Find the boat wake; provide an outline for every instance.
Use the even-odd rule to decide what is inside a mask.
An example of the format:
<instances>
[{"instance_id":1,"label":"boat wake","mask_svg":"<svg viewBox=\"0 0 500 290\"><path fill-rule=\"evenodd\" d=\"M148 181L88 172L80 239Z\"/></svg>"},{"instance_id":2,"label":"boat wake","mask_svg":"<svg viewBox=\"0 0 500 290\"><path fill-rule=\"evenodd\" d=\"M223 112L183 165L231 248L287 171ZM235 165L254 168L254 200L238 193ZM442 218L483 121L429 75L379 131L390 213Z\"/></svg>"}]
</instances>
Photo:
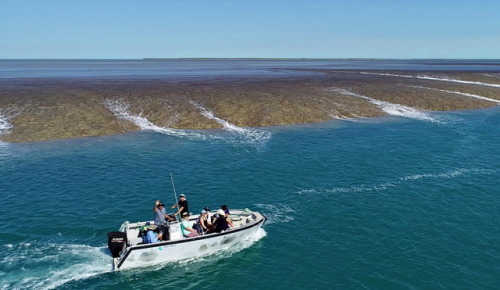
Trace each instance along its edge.
<instances>
[{"instance_id":1,"label":"boat wake","mask_svg":"<svg viewBox=\"0 0 500 290\"><path fill-rule=\"evenodd\" d=\"M64 244L48 244L36 242L30 243L21 243L17 245L8 244L3 246L2 253L0 257L1 264L0 269L1 284L0 289L53 289L71 281L81 280L111 271L110 258L103 250L103 248L93 247L86 245Z\"/></svg>"},{"instance_id":2,"label":"boat wake","mask_svg":"<svg viewBox=\"0 0 500 290\"><path fill-rule=\"evenodd\" d=\"M500 104L500 100L498 100L482 96L473 94L465 93L457 91L451 91L440 89L433 88L420 86L413 86L414 88L418 88L432 90L448 93L461 95L464 96L470 97L483 100L494 102L498 104Z\"/></svg>"},{"instance_id":3,"label":"boat wake","mask_svg":"<svg viewBox=\"0 0 500 290\"><path fill-rule=\"evenodd\" d=\"M412 78L428 80L433 80L437 81L450 82L466 84L479 85L484 86L495 87L500 88L500 84L486 83L485 82L471 81L461 80L448 77L439 77L424 75L405 75L386 73L364 72L360 72L360 74L374 75L387 76L397 77L408 78Z\"/></svg>"},{"instance_id":4,"label":"boat wake","mask_svg":"<svg viewBox=\"0 0 500 290\"><path fill-rule=\"evenodd\" d=\"M294 219L293 217L295 212L290 206L286 205L282 205L278 206L271 204L256 204L256 206L263 209L262 211L267 219L265 224L282 223L287 223L293 221Z\"/></svg>"},{"instance_id":5,"label":"boat wake","mask_svg":"<svg viewBox=\"0 0 500 290\"><path fill-rule=\"evenodd\" d=\"M134 114L129 111L130 105L122 99L107 99L103 104L118 118L126 120L134 124L143 130L148 130L171 136L186 138L192 140L210 140L221 141L227 143L232 143L250 145L262 144L268 141L271 137L271 133L263 131L238 127L214 116L213 113L207 110L200 105L192 101L189 102L196 106L201 111L203 115L218 122L223 125L224 129L232 133L237 133L230 136L221 136L205 133L200 133L189 130L175 129L156 125L143 116Z\"/></svg>"},{"instance_id":6,"label":"boat wake","mask_svg":"<svg viewBox=\"0 0 500 290\"><path fill-rule=\"evenodd\" d=\"M298 192L301 195L332 194L330 193L353 193L368 192L383 191L389 188L396 187L400 185L405 184L409 182L414 182L419 180L430 179L450 179L469 174L481 174L488 175L496 172L489 170L473 168L468 169L462 168L443 173L433 174L421 174L405 176L389 182L379 184L369 185L360 185L349 187L339 187L328 189L303 189Z\"/></svg>"},{"instance_id":7,"label":"boat wake","mask_svg":"<svg viewBox=\"0 0 500 290\"><path fill-rule=\"evenodd\" d=\"M332 87L334 88L327 89L331 92L349 96L352 96L364 99L375 105L385 112L390 115L399 116L414 119L440 123L440 121L426 113L417 109L398 104L378 100L365 96L358 94L342 88Z\"/></svg>"},{"instance_id":8,"label":"boat wake","mask_svg":"<svg viewBox=\"0 0 500 290\"><path fill-rule=\"evenodd\" d=\"M213 112L208 110L200 104L192 100L188 100L189 103L194 106L200 111L202 115L209 119L213 120L222 125L224 130L234 133L234 136L240 136L248 142L253 143L258 143L267 142L271 137L271 133L266 131L259 130L239 127L224 120L220 118L215 116Z\"/></svg>"}]
</instances>

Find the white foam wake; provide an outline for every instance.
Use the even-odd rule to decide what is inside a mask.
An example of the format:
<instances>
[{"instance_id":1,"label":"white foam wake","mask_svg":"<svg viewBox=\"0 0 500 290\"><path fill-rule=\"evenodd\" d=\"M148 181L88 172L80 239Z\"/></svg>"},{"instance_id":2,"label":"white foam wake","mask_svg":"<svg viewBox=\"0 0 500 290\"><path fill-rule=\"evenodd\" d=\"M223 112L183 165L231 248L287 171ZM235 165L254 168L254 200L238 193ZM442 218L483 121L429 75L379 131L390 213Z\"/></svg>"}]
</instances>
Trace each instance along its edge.
<instances>
[{"instance_id":1,"label":"white foam wake","mask_svg":"<svg viewBox=\"0 0 500 290\"><path fill-rule=\"evenodd\" d=\"M185 130L162 127L156 125L151 122L146 118L139 115L135 115L128 111L131 106L122 99L107 99L103 104L117 117L129 121L144 130L149 130L161 133L166 135L189 138L189 139L204 140L208 138L215 139L220 139L219 137L192 132Z\"/></svg>"},{"instance_id":2,"label":"white foam wake","mask_svg":"<svg viewBox=\"0 0 500 290\"><path fill-rule=\"evenodd\" d=\"M439 122L437 119L432 117L426 113L417 109L398 104L378 100L365 96L355 93L345 89L339 88L330 88L329 91L337 93L344 95L352 96L364 99L375 105L388 114L398 116L415 119L428 121L435 122Z\"/></svg>"},{"instance_id":3,"label":"white foam wake","mask_svg":"<svg viewBox=\"0 0 500 290\"><path fill-rule=\"evenodd\" d=\"M264 204L256 204L257 207L263 208L263 214L267 217L266 224L281 223L286 223L290 222L294 220L294 216L295 210L288 205L284 205Z\"/></svg>"},{"instance_id":4,"label":"white foam wake","mask_svg":"<svg viewBox=\"0 0 500 290\"><path fill-rule=\"evenodd\" d=\"M9 130L13 128L13 125L8 121L11 119L15 117L19 114L19 111L18 111L11 109L0 109L0 135L6 134L10 131Z\"/></svg>"},{"instance_id":5,"label":"white foam wake","mask_svg":"<svg viewBox=\"0 0 500 290\"><path fill-rule=\"evenodd\" d=\"M419 75L415 76L413 75L403 75L387 73L362 72L359 73L361 74L376 75L386 76L390 76L406 78L413 78L429 80L460 83L467 84L479 85L484 86L496 87L500 88L500 84L485 83L485 82L472 81L460 80L448 77L441 78L425 75Z\"/></svg>"},{"instance_id":6,"label":"white foam wake","mask_svg":"<svg viewBox=\"0 0 500 290\"><path fill-rule=\"evenodd\" d=\"M257 143L258 142L265 142L271 138L271 133L269 132L255 129L243 128L230 123L225 120L218 117L211 111L207 109L200 104L192 100L188 100L189 103L194 106L200 111L202 115L209 119L213 120L223 126L223 129L228 131L239 135L251 142Z\"/></svg>"},{"instance_id":7,"label":"white foam wake","mask_svg":"<svg viewBox=\"0 0 500 290\"><path fill-rule=\"evenodd\" d=\"M433 88L420 86L414 86L412 87L425 89L439 91L448 93L461 95L465 96L479 99L494 102L500 105L500 100L498 100L482 96L473 94L465 93L457 91L451 91L440 89Z\"/></svg>"},{"instance_id":8,"label":"white foam wake","mask_svg":"<svg viewBox=\"0 0 500 290\"><path fill-rule=\"evenodd\" d=\"M6 270L2 275L1 289L53 289L71 281L75 281L91 277L111 271L111 260L110 256L106 254L104 248L94 247L86 245L64 244L46 244L36 242L32 243L23 243L16 245L4 245L1 262Z\"/></svg>"},{"instance_id":9,"label":"white foam wake","mask_svg":"<svg viewBox=\"0 0 500 290\"><path fill-rule=\"evenodd\" d=\"M389 181L384 183L368 185L360 185L349 187L339 187L328 189L303 189L298 192L301 195L323 194L324 193L328 194L333 193L354 193L365 192L382 191L403 184L420 180L431 179L450 179L458 177L463 175L470 174L482 174L487 175L494 174L496 171L474 168L460 168L448 172L432 174L420 174L405 176L392 181Z\"/></svg>"}]
</instances>

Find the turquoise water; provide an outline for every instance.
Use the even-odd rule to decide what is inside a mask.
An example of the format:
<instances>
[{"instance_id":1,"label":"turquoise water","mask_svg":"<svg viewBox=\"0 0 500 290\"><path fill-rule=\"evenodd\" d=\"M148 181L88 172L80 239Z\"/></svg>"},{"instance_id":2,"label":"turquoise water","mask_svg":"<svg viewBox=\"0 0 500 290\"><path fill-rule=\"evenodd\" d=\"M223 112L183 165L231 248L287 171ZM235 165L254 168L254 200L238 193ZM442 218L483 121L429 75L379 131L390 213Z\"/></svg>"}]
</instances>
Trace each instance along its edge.
<instances>
[{"instance_id":1,"label":"turquoise water","mask_svg":"<svg viewBox=\"0 0 500 290\"><path fill-rule=\"evenodd\" d=\"M21 144L0 144L0 284L2 289L50 288L67 289L148 289L152 288L223 289L398 289L496 289L500 281L500 106L491 109L463 112L427 113L432 118L420 119L392 116L387 117L238 131L217 130L192 132L184 135L164 134L148 130L113 136ZM233 208L248 208L263 212L269 219L254 240L235 249L199 259L166 265L110 273L110 259L105 252L107 232L116 230L124 220L135 221L152 218L152 204L157 199L174 203L168 172L173 172L177 192L186 194L193 212L207 206L215 208L224 203Z\"/></svg>"}]
</instances>

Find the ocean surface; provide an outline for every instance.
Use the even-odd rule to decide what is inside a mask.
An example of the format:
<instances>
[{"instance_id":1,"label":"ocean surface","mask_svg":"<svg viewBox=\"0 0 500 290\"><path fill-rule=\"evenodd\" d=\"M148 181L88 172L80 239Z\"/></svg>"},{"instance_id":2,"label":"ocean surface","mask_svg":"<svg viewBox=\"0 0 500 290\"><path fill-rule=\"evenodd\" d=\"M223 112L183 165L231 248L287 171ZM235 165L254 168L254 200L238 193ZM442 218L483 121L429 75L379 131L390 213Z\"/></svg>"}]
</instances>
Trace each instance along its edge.
<instances>
[{"instance_id":1,"label":"ocean surface","mask_svg":"<svg viewBox=\"0 0 500 290\"><path fill-rule=\"evenodd\" d=\"M317 124L256 128L240 128L228 123L207 110L206 116L225 125L221 130L175 130L148 123L144 116L125 115L126 119L142 124L143 130L120 135L31 143L0 143L0 289L305 289L498 289L500 280L500 106L488 109L452 112L424 112L416 110L388 110L388 116L369 119L334 120ZM169 264L115 272L111 272L111 259L106 251L107 232L118 230L122 222L152 219L152 205L158 198L167 204L175 202L169 172L173 174L177 192L186 194L192 213L208 206L213 210L226 203L230 208L248 208L262 212L269 219L256 236L230 250L213 255ZM88 73L80 64L72 73L56 65L51 71L59 76L116 76L95 68L92 62L79 61L93 67ZM45 61L18 61L23 63L9 74L4 66L0 66L2 77L54 76L49 72L26 72L26 68ZM451 65L461 71L463 64L442 61L440 65L422 64L427 70ZM120 76L139 75L140 68L116 68ZM273 74L274 63L269 63L256 70L256 74ZM201 64L194 63L192 77L207 73ZM479 65L494 68L499 62L493 62ZM416 65L408 60L405 67L412 69ZM473 72L477 64L466 64ZM375 68L366 63L364 69ZM318 61L317 65L332 65Z\"/></svg>"},{"instance_id":2,"label":"ocean surface","mask_svg":"<svg viewBox=\"0 0 500 290\"><path fill-rule=\"evenodd\" d=\"M276 59L157 59L131 60L10 60L0 59L0 79L7 78L82 77L104 77L115 78L126 77L145 78L156 77L180 79L187 79L207 77L253 76L266 77L279 76L292 76L309 75L313 72L301 71L299 69L334 69L393 70L432 71L477 71L500 72L500 60L441 60L437 59L429 60L416 59L412 60L380 60L360 59L356 60L336 59L310 59L298 60Z\"/></svg>"}]
</instances>

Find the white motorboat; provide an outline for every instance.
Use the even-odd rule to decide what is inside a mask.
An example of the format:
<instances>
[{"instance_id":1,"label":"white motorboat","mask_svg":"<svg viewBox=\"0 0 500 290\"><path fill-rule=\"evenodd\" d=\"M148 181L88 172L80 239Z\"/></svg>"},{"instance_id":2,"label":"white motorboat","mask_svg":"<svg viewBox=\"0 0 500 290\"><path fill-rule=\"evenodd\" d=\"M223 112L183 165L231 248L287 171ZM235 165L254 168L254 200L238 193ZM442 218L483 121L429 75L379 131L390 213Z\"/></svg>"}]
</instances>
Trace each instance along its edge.
<instances>
[{"instance_id":1,"label":"white motorboat","mask_svg":"<svg viewBox=\"0 0 500 290\"><path fill-rule=\"evenodd\" d=\"M252 237L262 225L266 219L262 214L246 209L244 210L232 210L229 216L233 222L233 227L219 233L204 234L194 237L187 238L182 235L181 230L181 226L179 222L171 222L168 227L169 235L169 239L165 241L161 241L154 243L144 244L140 234L141 228L149 224L153 224L153 221L149 221L133 223L127 221L122 224L119 231L108 233L108 246L113 257L112 266L114 270L118 270L160 264L208 255L232 247L238 243ZM191 225L195 223L200 215L192 215L190 218Z\"/></svg>"}]
</instances>

